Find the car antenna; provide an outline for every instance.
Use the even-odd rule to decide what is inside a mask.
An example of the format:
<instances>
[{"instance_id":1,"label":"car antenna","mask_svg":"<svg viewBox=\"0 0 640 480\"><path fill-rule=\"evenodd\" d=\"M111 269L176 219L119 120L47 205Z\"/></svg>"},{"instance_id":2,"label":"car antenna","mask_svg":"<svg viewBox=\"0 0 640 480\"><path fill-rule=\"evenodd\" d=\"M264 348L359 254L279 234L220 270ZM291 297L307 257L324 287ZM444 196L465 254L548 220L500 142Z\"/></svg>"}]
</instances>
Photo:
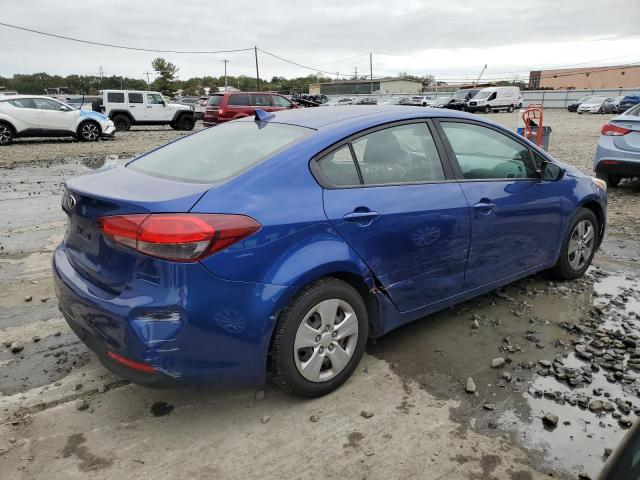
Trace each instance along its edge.
<instances>
[{"instance_id":1,"label":"car antenna","mask_svg":"<svg viewBox=\"0 0 640 480\"><path fill-rule=\"evenodd\" d=\"M270 113L260 109L256 109L255 112L255 121L258 122L266 122L276 116L272 113Z\"/></svg>"}]
</instances>

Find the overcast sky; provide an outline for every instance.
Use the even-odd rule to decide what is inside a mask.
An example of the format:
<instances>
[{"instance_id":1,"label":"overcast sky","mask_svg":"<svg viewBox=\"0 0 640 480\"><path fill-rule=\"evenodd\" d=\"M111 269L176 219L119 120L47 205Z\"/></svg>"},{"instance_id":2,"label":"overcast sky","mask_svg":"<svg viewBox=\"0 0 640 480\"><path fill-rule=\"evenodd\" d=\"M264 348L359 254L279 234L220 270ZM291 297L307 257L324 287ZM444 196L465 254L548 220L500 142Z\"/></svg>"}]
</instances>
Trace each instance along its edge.
<instances>
[{"instance_id":1,"label":"overcast sky","mask_svg":"<svg viewBox=\"0 0 640 480\"><path fill-rule=\"evenodd\" d=\"M208 1L128 0L30 0L4 2L0 11L0 22L93 41L154 49L187 50L213 50L258 47L298 63L340 74L369 73L369 52L373 52L374 76L392 76L400 72L436 75L439 80L463 80L475 78L485 63L489 66L485 78L527 77L530 69L560 66L593 66L640 62L640 0L538 0L534 3L509 0L398 1L378 0L356 1L319 0L314 2L236 0L223 2ZM161 54L120 50L45 37L0 26L0 76L34 72L96 74L101 65L105 74L143 78L153 58L162 56L179 66L179 78L208 75L223 75L223 58L229 59L228 74L256 75L253 52L218 54ZM301 76L312 72L259 53L261 78L270 78L274 75Z\"/></svg>"}]
</instances>

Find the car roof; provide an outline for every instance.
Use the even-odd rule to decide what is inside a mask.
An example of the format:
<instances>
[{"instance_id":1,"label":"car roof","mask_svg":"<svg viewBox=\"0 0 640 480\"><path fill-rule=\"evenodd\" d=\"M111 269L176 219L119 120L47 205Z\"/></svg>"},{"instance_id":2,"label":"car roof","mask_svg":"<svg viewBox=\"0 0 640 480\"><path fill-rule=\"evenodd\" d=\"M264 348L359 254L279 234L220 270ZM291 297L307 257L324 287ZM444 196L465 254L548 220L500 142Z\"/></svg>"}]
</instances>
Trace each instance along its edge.
<instances>
[{"instance_id":1,"label":"car roof","mask_svg":"<svg viewBox=\"0 0 640 480\"><path fill-rule=\"evenodd\" d=\"M56 99L50 96L44 95L1 95L0 93L0 101L19 99L40 98L44 98L53 100L57 100Z\"/></svg>"},{"instance_id":2,"label":"car roof","mask_svg":"<svg viewBox=\"0 0 640 480\"><path fill-rule=\"evenodd\" d=\"M315 129L337 125L348 127L352 124L358 124L364 121L368 123L379 124L416 118L442 117L453 118L478 118L468 114L452 110L432 109L421 107L413 107L389 105L356 105L354 106L344 106L313 108L305 108L279 111L273 112L274 118L269 121L273 122L289 124ZM253 117L248 117L247 121L253 121Z\"/></svg>"}]
</instances>

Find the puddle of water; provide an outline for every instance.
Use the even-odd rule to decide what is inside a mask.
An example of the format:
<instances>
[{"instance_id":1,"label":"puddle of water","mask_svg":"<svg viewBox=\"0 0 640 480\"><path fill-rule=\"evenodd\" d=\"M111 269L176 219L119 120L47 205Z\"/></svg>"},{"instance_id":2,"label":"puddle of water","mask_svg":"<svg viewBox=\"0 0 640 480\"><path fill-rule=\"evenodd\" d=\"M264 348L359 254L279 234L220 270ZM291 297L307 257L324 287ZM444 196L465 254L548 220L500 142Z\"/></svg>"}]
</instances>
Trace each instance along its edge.
<instances>
[{"instance_id":1,"label":"puddle of water","mask_svg":"<svg viewBox=\"0 0 640 480\"><path fill-rule=\"evenodd\" d=\"M552 363L559 354L565 368L581 371L590 364L575 356L574 343L586 342L579 331L567 329L573 324L585 325L584 319L591 319L595 305L605 313L595 322L599 331L622 331L624 325L635 333L640 332L640 283L638 278L606 272L593 267L585 278L572 282L554 283L542 275L520 281L503 289L467 302L399 329L382 338L369 349L371 354L390 363L393 370L405 379L413 381L438 398L458 398L461 406L451 412L452 419L464 425L474 424L478 430L491 435L495 426L508 433L531 454L532 458L556 473L556 479L586 471L594 477L603 465L604 447L615 447L625 433L611 413L596 414L562 400L564 395L574 401L579 395L611 402L616 398L630 400L635 408L640 406L636 392L637 380L628 384L609 382L605 376L612 373L604 368L595 373L588 368L593 383L572 387L551 375L543 376L544 370L537 362L544 359ZM556 429L548 432L540 419L547 411L561 418ZM465 394L463 385L470 376L477 384L477 395ZM508 360L504 368L491 369L491 360L498 357ZM560 401L534 395L536 391L558 393ZM593 390L601 388L611 397L595 396ZM495 404L495 410L484 410L484 403ZM472 329L473 318L478 319L480 328ZM513 379L509 382L501 376L507 371ZM637 372L624 371L636 378ZM626 418L635 419L633 410Z\"/></svg>"}]
</instances>

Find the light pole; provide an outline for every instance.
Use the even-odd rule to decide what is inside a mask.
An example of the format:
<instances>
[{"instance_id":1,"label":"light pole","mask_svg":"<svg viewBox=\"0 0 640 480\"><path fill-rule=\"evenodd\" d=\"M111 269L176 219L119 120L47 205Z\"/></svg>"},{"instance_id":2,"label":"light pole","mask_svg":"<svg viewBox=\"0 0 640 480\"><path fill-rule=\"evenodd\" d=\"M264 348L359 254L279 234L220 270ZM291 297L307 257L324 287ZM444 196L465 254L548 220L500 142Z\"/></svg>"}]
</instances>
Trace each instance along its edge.
<instances>
[{"instance_id":1,"label":"light pole","mask_svg":"<svg viewBox=\"0 0 640 480\"><path fill-rule=\"evenodd\" d=\"M224 62L224 70L225 88L225 93L227 90L227 62L228 64L229 60L225 59L221 61Z\"/></svg>"}]
</instances>

